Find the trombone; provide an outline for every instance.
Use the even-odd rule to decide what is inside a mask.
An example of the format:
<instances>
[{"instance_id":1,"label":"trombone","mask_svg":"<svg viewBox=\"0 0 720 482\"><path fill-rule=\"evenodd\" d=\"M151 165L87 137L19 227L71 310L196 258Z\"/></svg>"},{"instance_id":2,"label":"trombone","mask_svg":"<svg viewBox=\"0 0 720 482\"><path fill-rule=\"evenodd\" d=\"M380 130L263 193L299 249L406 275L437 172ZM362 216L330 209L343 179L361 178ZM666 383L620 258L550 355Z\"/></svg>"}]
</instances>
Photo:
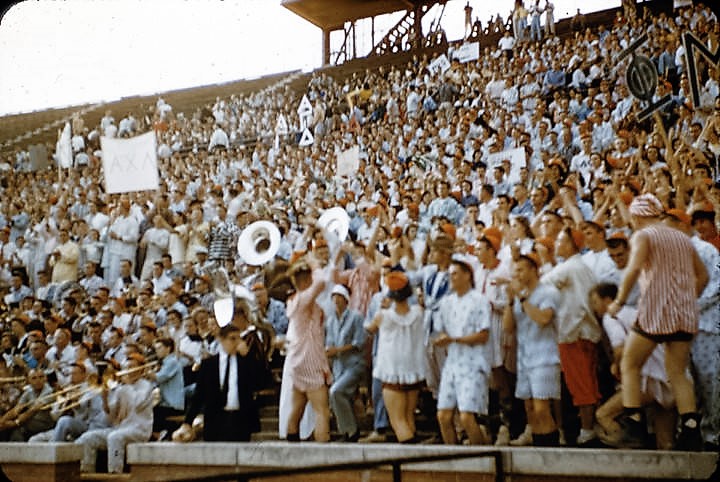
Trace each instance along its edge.
<instances>
[{"instance_id":1,"label":"trombone","mask_svg":"<svg viewBox=\"0 0 720 482\"><path fill-rule=\"evenodd\" d=\"M60 402L64 403L73 402L62 408L62 411L70 410L78 406L83 402L82 397L87 394L95 392L96 395L101 393L106 388L111 390L115 388L119 385L117 378L149 368L158 364L158 361L153 361L136 367L118 371L113 373L109 373L109 378L105 379L102 385L90 385L78 391L79 385L71 385L62 390L58 391L35 400L32 404L36 404L39 399L47 399L44 404L39 407L38 410L46 410L52 408L53 405ZM61 397L67 393L66 397ZM74 391L72 390L77 390L73 393L69 393Z\"/></svg>"},{"instance_id":2,"label":"trombone","mask_svg":"<svg viewBox=\"0 0 720 482\"><path fill-rule=\"evenodd\" d=\"M18 383L25 382L26 378L25 376L19 376L15 377L0 377L0 384L14 384Z\"/></svg>"}]
</instances>

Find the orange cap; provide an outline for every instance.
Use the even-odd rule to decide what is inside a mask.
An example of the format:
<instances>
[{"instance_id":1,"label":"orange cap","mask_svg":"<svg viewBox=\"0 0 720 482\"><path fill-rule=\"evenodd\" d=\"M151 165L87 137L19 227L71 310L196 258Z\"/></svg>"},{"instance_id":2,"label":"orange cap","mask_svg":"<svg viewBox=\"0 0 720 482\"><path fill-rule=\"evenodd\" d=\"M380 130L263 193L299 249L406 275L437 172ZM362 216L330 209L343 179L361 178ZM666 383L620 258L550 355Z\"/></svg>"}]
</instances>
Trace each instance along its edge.
<instances>
[{"instance_id":1,"label":"orange cap","mask_svg":"<svg viewBox=\"0 0 720 482\"><path fill-rule=\"evenodd\" d=\"M389 290L395 291L399 291L405 287L409 282L408 278L403 272L399 271L392 271L386 275L385 279L386 285Z\"/></svg>"},{"instance_id":2,"label":"orange cap","mask_svg":"<svg viewBox=\"0 0 720 482\"><path fill-rule=\"evenodd\" d=\"M689 227L692 223L692 217L684 211L675 207L674 209L670 209L666 211L666 213Z\"/></svg>"},{"instance_id":3,"label":"orange cap","mask_svg":"<svg viewBox=\"0 0 720 482\"><path fill-rule=\"evenodd\" d=\"M448 236L454 240L456 239L456 228L453 224L447 223L443 223L440 227L443 233L447 234Z\"/></svg>"}]
</instances>

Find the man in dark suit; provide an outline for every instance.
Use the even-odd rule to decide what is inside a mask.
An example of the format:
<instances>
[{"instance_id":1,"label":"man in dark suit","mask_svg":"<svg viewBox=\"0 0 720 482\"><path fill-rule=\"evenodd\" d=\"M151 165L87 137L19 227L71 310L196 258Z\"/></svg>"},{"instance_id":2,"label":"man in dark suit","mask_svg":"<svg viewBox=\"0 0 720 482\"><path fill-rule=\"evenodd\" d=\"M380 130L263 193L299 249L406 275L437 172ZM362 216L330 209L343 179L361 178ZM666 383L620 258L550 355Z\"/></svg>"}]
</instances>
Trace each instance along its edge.
<instances>
[{"instance_id":1,"label":"man in dark suit","mask_svg":"<svg viewBox=\"0 0 720 482\"><path fill-rule=\"evenodd\" d=\"M247 357L248 347L241 337L240 329L232 324L228 324L220 329L220 341L221 349L219 353L202 361L198 376L197 386L185 416L185 422L175 433L172 439L180 441L189 441L192 433L191 425L194 419L201 411L204 415L204 441L249 441L252 433L259 430L259 418L257 408L253 399L253 393L257 384L257 368L251 356Z\"/></svg>"}]
</instances>

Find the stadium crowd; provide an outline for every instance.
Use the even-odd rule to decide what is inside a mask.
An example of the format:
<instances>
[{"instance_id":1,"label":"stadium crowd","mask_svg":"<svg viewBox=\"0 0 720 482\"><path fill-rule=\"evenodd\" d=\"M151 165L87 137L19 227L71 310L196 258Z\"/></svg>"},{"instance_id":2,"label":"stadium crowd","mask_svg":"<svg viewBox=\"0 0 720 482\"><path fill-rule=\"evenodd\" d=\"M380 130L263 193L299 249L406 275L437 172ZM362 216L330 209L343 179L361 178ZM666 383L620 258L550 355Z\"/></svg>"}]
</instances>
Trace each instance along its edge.
<instances>
[{"instance_id":1,"label":"stadium crowd","mask_svg":"<svg viewBox=\"0 0 720 482\"><path fill-rule=\"evenodd\" d=\"M315 440L329 441L332 417L343 441L360 439L355 403L359 387L369 387L375 430L361 441L420 442L415 423L416 406L438 423L436 441L525 445L600 445L689 449L717 448L720 425L720 239L717 215L720 211L720 69L699 59L700 108L693 107L681 34L691 30L712 52L719 48L720 25L711 10L701 4L677 9L672 16L620 11L613 25L581 30L563 41L539 23L550 2L534 2L527 11L519 1L513 15L513 29L473 61L436 69L426 57L341 79L314 72L305 93L314 109L303 121L296 111L301 98L286 87L222 99L185 117L161 99L146 112L129 113L117 122L110 111L93 127L76 116L72 126L73 168L31 172L27 151L4 159L0 219L0 278L4 292L0 370L0 438L13 441L76 441L85 445L83 471L94 470L96 450L107 447L109 471L121 472L127 442L168 439L177 428L185 437L198 413L205 413L205 440L248 440L259 428L253 393L273 382L270 367L284 363L292 387L286 425L279 429L289 441L303 439L301 417L307 401L313 407ZM111 196L104 193L99 136L128 137L152 129L158 134L160 189ZM642 123L635 119L643 105L630 94L625 75L630 59L616 61L617 55L645 32L650 38L639 50L652 60L660 78L654 100L670 94L672 101ZM246 265L235 247L241 231L256 220L272 220L283 234L275 260L261 268ZM221 329L213 316L216 276L221 266L246 294L236 300L232 323ZM350 237L343 242L316 225L320 214L341 205L350 217ZM355 176L339 177L334 170L341 151L359 146L359 166ZM237 432L223 427L215 412L227 412ZM298 147L305 124L315 140L310 146ZM285 118L289 134L277 130L278 116ZM63 398L84 389L70 404ZM500 153L520 148L520 157Z\"/></svg>"}]
</instances>

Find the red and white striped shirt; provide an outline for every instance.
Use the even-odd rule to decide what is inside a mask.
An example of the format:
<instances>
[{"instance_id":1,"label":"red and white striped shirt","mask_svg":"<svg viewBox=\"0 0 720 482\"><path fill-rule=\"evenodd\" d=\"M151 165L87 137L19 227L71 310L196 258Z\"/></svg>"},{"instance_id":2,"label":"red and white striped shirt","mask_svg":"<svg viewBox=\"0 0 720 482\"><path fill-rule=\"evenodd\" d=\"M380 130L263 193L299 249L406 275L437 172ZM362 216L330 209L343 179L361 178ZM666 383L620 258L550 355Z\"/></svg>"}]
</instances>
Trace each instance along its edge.
<instances>
[{"instance_id":1,"label":"red and white striped shirt","mask_svg":"<svg viewBox=\"0 0 720 482\"><path fill-rule=\"evenodd\" d=\"M697 293L695 292L696 276L693 262L694 248L688 237L684 233L663 225L652 225L641 230L648 240L648 257L639 279L641 294L638 304L638 325L645 332L651 334L671 334L679 332L697 333L698 329Z\"/></svg>"}]
</instances>

